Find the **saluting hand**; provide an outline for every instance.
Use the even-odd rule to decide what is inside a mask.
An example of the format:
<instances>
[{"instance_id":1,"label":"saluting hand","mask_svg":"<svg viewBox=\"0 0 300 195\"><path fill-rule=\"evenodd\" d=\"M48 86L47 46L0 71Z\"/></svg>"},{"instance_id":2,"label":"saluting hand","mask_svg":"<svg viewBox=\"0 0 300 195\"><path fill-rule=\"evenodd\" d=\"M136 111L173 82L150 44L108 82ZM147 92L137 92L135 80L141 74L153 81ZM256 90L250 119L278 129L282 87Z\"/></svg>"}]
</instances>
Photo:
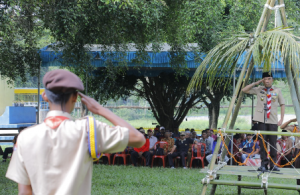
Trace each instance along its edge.
<instances>
[{"instance_id":1,"label":"saluting hand","mask_svg":"<svg viewBox=\"0 0 300 195\"><path fill-rule=\"evenodd\" d=\"M259 85L262 81L263 82L264 79L262 79L256 82L254 82L255 85Z\"/></svg>"},{"instance_id":2,"label":"saluting hand","mask_svg":"<svg viewBox=\"0 0 300 195\"><path fill-rule=\"evenodd\" d=\"M78 93L81 98L82 103L86 105L87 109L91 112L95 114L99 114L99 109L100 111L103 107L94 99L79 92Z\"/></svg>"}]
</instances>

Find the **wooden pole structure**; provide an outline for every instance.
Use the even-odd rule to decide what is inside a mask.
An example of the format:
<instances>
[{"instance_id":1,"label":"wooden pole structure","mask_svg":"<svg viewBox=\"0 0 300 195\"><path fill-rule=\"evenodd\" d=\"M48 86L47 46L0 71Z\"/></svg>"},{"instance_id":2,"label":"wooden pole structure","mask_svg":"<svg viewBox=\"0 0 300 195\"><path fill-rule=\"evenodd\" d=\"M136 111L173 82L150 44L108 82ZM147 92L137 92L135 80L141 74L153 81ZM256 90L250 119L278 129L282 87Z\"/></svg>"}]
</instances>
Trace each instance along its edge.
<instances>
[{"instance_id":1,"label":"wooden pole structure","mask_svg":"<svg viewBox=\"0 0 300 195\"><path fill-rule=\"evenodd\" d=\"M288 27L287 20L285 12L285 7L281 7L283 8L280 8L281 17L284 27ZM284 4L284 0L280 0L280 4Z\"/></svg>"},{"instance_id":2,"label":"wooden pole structure","mask_svg":"<svg viewBox=\"0 0 300 195\"><path fill-rule=\"evenodd\" d=\"M271 14L271 10L269 9L267 9L267 11L264 22L263 26L261 30L261 32L265 32L267 28L267 24L268 25ZM266 3L270 5L270 7L274 7L276 0L272 0L268 3Z\"/></svg>"},{"instance_id":3,"label":"wooden pole structure","mask_svg":"<svg viewBox=\"0 0 300 195\"><path fill-rule=\"evenodd\" d=\"M249 68L248 68L246 76L243 84L242 87L243 88L247 85L248 81L253 70L254 65L253 58L250 63ZM240 109L235 109L229 126L229 129L233 129L234 127L239 110ZM241 106L244 95L244 94L241 90L240 93L236 106L236 108L240 108Z\"/></svg>"},{"instance_id":4,"label":"wooden pole structure","mask_svg":"<svg viewBox=\"0 0 300 195\"><path fill-rule=\"evenodd\" d=\"M293 136L300 137L300 133L285 132L269 131L259 131L260 134L265 135L278 135L289 136ZM231 129L227 129L226 128L225 133L239 133L250 134L255 134L256 132L252 130L237 130ZM224 133L224 132L225 131L221 130L222 133Z\"/></svg>"},{"instance_id":5,"label":"wooden pole structure","mask_svg":"<svg viewBox=\"0 0 300 195\"><path fill-rule=\"evenodd\" d=\"M241 181L233 181L235 182L224 180L214 180L209 182L212 184L222 185L237 186L255 187L261 187L261 183L257 182ZM299 190L299 186L298 185L294 185L273 183L268 183L268 188L284 189L291 190ZM261 189L263 189L262 187Z\"/></svg>"},{"instance_id":6,"label":"wooden pole structure","mask_svg":"<svg viewBox=\"0 0 300 195\"><path fill-rule=\"evenodd\" d=\"M228 110L224 120L222 128L226 129L232 110L233 107L239 91L243 78L244 78L245 70L250 60L251 55L250 54L247 58L240 75L239 78L236 88L235 92L232 99ZM256 38L258 36L261 29L264 30L264 29L262 26L264 21L267 22L269 21L267 20L265 20L268 13L269 9L265 6L259 22L257 27L255 33L254 37ZM219 136L217 143L212 159L209 166L209 170L213 170L213 167L215 163L215 161L217 157L217 153L220 147L220 143L219 142L220 138ZM202 193L203 194L205 194L207 188L207 184L203 184ZM212 192L215 192L217 185L217 184L212 186ZM270 2L274 2L275 5L275 0L267 0L267 3L265 4L270 4ZM237 105L235 109L236 110L238 111L240 107L240 104L239 106ZM221 159L224 159L225 155L225 154L224 150ZM229 141L227 138L226 143L228 146ZM252 72L248 73L251 74L251 73Z\"/></svg>"},{"instance_id":7,"label":"wooden pole structure","mask_svg":"<svg viewBox=\"0 0 300 195\"><path fill-rule=\"evenodd\" d=\"M232 117L230 124L229 129L233 129L234 127L239 110L240 107L244 96L244 94L241 90L240 92L237 104L236 103L236 108ZM250 64L242 86L243 89L246 86L252 72L254 66L253 57L250 62ZM221 157L221 162L224 159L227 152L226 150L223 150ZM230 141L231 140L227 137L226 136L225 144L228 145ZM238 90L239 92L239 89Z\"/></svg>"},{"instance_id":8,"label":"wooden pole structure","mask_svg":"<svg viewBox=\"0 0 300 195\"><path fill-rule=\"evenodd\" d=\"M291 71L291 67L289 65L288 59L287 61L286 59L284 64L286 75L290 89L290 93L292 98L292 100L294 107L295 112L298 123L300 122L300 109L299 102L296 92L296 90L293 78Z\"/></svg>"},{"instance_id":9,"label":"wooden pole structure","mask_svg":"<svg viewBox=\"0 0 300 195\"><path fill-rule=\"evenodd\" d=\"M298 79L295 74L292 68L291 72L292 72L293 81L295 86L295 91L300 105L300 99L299 88Z\"/></svg>"},{"instance_id":10,"label":"wooden pole structure","mask_svg":"<svg viewBox=\"0 0 300 195\"><path fill-rule=\"evenodd\" d=\"M246 71L247 65L250 59L251 55L248 55L245 62L239 77L234 94L226 114L222 128L226 128L234 105L236 99L240 88ZM221 140L221 139L222 138L218 137L216 145L214 151L211 161L209 165L209 170L212 171L214 167L215 163L215 161L217 158L218 152L220 148ZM203 184L202 193L202 195L203 195L206 193L207 185L208 184ZM212 191L214 191L216 187L217 186L213 186ZM240 108L235 108L238 109Z\"/></svg>"},{"instance_id":11,"label":"wooden pole structure","mask_svg":"<svg viewBox=\"0 0 300 195\"><path fill-rule=\"evenodd\" d=\"M290 87L290 91L292 99L293 105L294 105L294 109L298 123L299 125L300 119L300 109L299 105L300 97L299 89L298 80L299 79L295 78L295 74L292 71L292 66L289 65L289 63L288 59L284 61L284 65L287 79ZM285 10L285 7L281 7L283 8L280 8L282 22L283 22L284 27L288 27ZM284 0L280 0L280 4L284 4Z\"/></svg>"},{"instance_id":12,"label":"wooden pole structure","mask_svg":"<svg viewBox=\"0 0 300 195\"><path fill-rule=\"evenodd\" d=\"M300 123L300 108L299 103L300 97L297 80L293 79L293 75L291 71L291 66L288 65L288 60L286 60L284 64L285 64L285 68L287 77L294 106L297 118ZM229 120L235 101L237 97L237 94L241 86L242 80L244 76L245 72L245 68L246 68L250 59L251 55L248 55L246 60L247 64L244 64L241 74L238 81L237 86L226 115L224 121L222 128L228 133L255 133L252 131L247 131L249 132L238 130L226 130L227 124ZM265 6L259 22L254 36L255 38L259 35L260 29L262 33L265 31L270 18L271 12L268 8L268 6ZM215 194L216 186L219 185L229 185L248 186L252 186L250 185L257 186L261 184L259 183L239 182L234 184L230 181L213 180L209 183L213 184L211 194ZM220 148L221 139L219 136L216 147L214 151L212 159L209 165L209 171L212 171L214 167L215 161L216 160L219 148ZM280 9L282 18L284 26L287 26L285 11L284 7ZM232 129L233 128L237 115L241 102L236 107L237 113L233 115L233 119L230 125ZM262 131L259 133L269 135L281 135L279 134L285 135L285 133L272 132L268 131ZM272 8L275 4L276 0L267 0L266 4L271 6ZM200 193L204 195L207 189L207 182L203 183L202 193ZM284 187L277 184L269 184L269 187L282 188L289 189ZM246 73L250 75L252 71L254 64L250 62L251 71ZM287 133L287 134L296 136L300 136L299 134ZM280 0L280 5L284 4L284 0ZM249 78L246 80L245 78L244 87ZM222 160L226 156L222 154ZM243 94L241 93L240 97L242 98ZM292 188L297 190L298 188Z\"/></svg>"},{"instance_id":13,"label":"wooden pole structure","mask_svg":"<svg viewBox=\"0 0 300 195\"><path fill-rule=\"evenodd\" d=\"M256 30L255 33L255 37L259 36L258 35L264 20L267 13L268 9L267 7L264 7L263 12L262 14ZM267 3L265 4L269 4L270 2L270 0L267 0Z\"/></svg>"}]
</instances>

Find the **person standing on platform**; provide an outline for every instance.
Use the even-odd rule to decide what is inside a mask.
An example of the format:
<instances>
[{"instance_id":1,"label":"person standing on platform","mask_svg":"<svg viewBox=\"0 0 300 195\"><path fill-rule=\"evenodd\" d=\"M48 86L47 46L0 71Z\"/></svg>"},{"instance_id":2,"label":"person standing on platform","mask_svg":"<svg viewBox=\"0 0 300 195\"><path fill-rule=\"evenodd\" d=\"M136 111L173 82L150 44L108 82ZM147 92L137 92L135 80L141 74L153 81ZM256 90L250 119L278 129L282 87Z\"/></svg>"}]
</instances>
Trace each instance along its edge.
<instances>
[{"instance_id":1,"label":"person standing on platform","mask_svg":"<svg viewBox=\"0 0 300 195\"><path fill-rule=\"evenodd\" d=\"M257 95L257 103L254 115L253 120L257 125L257 130L272 131L277 132L279 127L282 123L284 118L285 102L280 89L272 86L273 82L273 77L271 72L264 72L262 75L263 79L248 85L242 89L243 92L248 94ZM272 161L267 158L267 154L263 145L261 137L259 140L260 142L261 167L259 167L258 171L264 171L268 170L268 165L270 162L270 170L279 171L279 168L275 165L274 165ZM270 155L274 162L276 162L277 153L276 148L277 135L263 135L264 140L268 140L271 145L270 150L271 148ZM277 117L277 112L278 104L281 108L281 117L279 121ZM263 83L263 86L254 87L260 84L259 83ZM267 109L265 112L265 105L266 104Z\"/></svg>"},{"instance_id":2,"label":"person standing on platform","mask_svg":"<svg viewBox=\"0 0 300 195\"><path fill-rule=\"evenodd\" d=\"M79 92L84 90L83 84L78 76L66 70L58 69L46 73L43 79L45 90L42 95L43 99L49 103L50 110L46 118L43 123L27 128L20 133L5 177L18 183L19 194L58 194L87 195L91 194L93 162L89 149L93 150L95 154L122 152L127 146L140 147L146 142L144 136L128 123L102 106L94 99ZM110 126L97 120L88 119L87 117L73 120L71 114L75 106L79 94L83 104L85 104L88 110L96 115L104 117L115 126ZM89 145L88 139L94 139L94 146ZM91 134L88 130L93 130Z\"/></svg>"}]
</instances>

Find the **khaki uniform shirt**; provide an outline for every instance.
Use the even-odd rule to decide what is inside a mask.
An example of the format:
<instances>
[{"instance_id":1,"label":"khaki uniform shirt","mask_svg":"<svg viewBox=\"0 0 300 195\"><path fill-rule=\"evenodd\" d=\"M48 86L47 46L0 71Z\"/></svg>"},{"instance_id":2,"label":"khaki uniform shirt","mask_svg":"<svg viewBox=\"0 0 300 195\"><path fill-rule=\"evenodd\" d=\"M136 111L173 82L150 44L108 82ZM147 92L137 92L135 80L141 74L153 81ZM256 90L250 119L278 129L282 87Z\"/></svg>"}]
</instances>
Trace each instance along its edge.
<instances>
[{"instance_id":1,"label":"khaki uniform shirt","mask_svg":"<svg viewBox=\"0 0 300 195\"><path fill-rule=\"evenodd\" d=\"M263 86L258 86L260 87L255 87L250 90L249 90L248 94L258 95L257 96L257 103L255 111L253 118L253 121L262 122L263 124L264 120L264 113L265 115L264 107L264 103L267 103L267 93L264 89L266 88ZM270 87L274 90L270 91L272 100L271 105L270 119L266 117L266 124L276 124L278 123L277 110L279 104L280 106L285 104L280 88Z\"/></svg>"},{"instance_id":2,"label":"khaki uniform shirt","mask_svg":"<svg viewBox=\"0 0 300 195\"><path fill-rule=\"evenodd\" d=\"M33 194L38 195L48 195L52 194L63 195L86 195L91 194L91 184L93 161L88 151L88 135L86 129L87 118L84 118L73 121L70 114L60 111L50 111L46 117L55 116L62 116L67 117L71 120L64 120L57 129L52 129L43 123L26 129L20 133L15 151L10 162L6 175L6 177L20 184L31 185L33 190ZM124 150L128 144L129 132L127 128L117 126L111 127L104 123L96 121L98 151L108 153L120 152Z\"/></svg>"},{"instance_id":3,"label":"khaki uniform shirt","mask_svg":"<svg viewBox=\"0 0 300 195\"><path fill-rule=\"evenodd\" d=\"M295 140L294 147L300 149L300 137L296 136L295 135ZM295 126L294 125L290 125L284 128L284 129L289 131L292 132L293 132ZM298 133L297 131L298 134L299 132L299 128L297 128Z\"/></svg>"},{"instance_id":4,"label":"khaki uniform shirt","mask_svg":"<svg viewBox=\"0 0 300 195\"><path fill-rule=\"evenodd\" d=\"M285 153L289 154L290 153L292 152L291 148L293 147L293 143L292 142L288 137L285 142L286 142L286 146ZM279 144L280 148L281 149L277 151L283 152L282 151L283 147L283 141L284 140L280 139L276 142Z\"/></svg>"}]
</instances>

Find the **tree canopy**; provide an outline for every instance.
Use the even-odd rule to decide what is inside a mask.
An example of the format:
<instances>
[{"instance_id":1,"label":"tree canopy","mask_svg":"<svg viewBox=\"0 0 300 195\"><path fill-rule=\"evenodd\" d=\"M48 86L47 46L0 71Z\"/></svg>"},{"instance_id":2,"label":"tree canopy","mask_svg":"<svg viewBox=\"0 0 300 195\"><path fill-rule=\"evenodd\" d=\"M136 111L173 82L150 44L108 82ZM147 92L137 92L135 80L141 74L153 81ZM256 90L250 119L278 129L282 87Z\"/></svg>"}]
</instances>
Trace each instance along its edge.
<instances>
[{"instance_id":1,"label":"tree canopy","mask_svg":"<svg viewBox=\"0 0 300 195\"><path fill-rule=\"evenodd\" d=\"M134 44L137 49L135 62L138 66L134 67L139 69L139 64L143 64L148 58L146 47L152 42L152 52L160 52L162 44L167 43L171 46L169 51L171 59L170 64L175 73L175 77L180 78L184 75L188 81L188 74L189 70L184 57L186 53L185 46L190 43L197 43L198 45L194 52L207 52L221 41L225 37L233 33L243 31L251 31L255 28L264 5L265 0L150 0L66 0L62 1L50 0L0 0L0 66L2 78L8 78L12 81L20 77L23 83L26 79L26 75L36 75L40 64L39 49L49 43L56 42L50 46L55 50L62 50L61 62L63 66L77 73L84 81L88 76L90 81L95 80L99 75L95 74L98 70L90 64L92 56L89 52L92 44L101 44L103 52L118 52L121 57L126 58L121 54L128 50L128 44ZM102 101L111 98L123 97L129 94L127 88L119 84L118 80L126 76L127 65L125 60L119 60L119 63L113 63L112 60L107 60L103 75L103 81L109 82L110 90L105 93L96 93L95 83L89 82L88 89L89 95L97 95ZM299 4L295 1L285 1L286 7L289 19L295 28L296 34L299 27ZM126 86L126 82L137 82L133 79L122 83ZM104 84L99 83L98 89ZM120 93L115 92L116 87Z\"/></svg>"}]
</instances>

